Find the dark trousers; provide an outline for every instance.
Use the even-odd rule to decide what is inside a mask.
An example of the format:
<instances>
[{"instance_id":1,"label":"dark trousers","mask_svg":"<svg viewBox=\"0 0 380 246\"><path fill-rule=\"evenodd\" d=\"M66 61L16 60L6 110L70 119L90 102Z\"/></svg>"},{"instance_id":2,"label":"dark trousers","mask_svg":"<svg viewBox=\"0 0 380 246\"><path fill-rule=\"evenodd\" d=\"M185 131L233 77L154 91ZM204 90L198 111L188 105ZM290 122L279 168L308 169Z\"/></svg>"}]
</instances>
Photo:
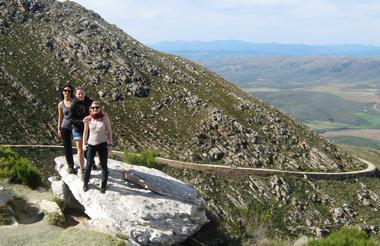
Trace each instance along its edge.
<instances>
[{"instance_id":1,"label":"dark trousers","mask_svg":"<svg viewBox=\"0 0 380 246\"><path fill-rule=\"evenodd\" d=\"M63 128L60 129L63 141L65 153L66 161L69 167L70 167L74 168L74 164L72 146L72 136L71 129Z\"/></svg>"},{"instance_id":2,"label":"dark trousers","mask_svg":"<svg viewBox=\"0 0 380 246\"><path fill-rule=\"evenodd\" d=\"M98 154L98 158L99 156L100 163L102 170L102 182L101 186L106 188L108 177L108 170L107 161L108 155L107 142L106 142L95 145L88 145L86 154L87 158L84 181L85 184L88 184L91 173L92 166L94 165L94 158L97 151Z\"/></svg>"}]
</instances>

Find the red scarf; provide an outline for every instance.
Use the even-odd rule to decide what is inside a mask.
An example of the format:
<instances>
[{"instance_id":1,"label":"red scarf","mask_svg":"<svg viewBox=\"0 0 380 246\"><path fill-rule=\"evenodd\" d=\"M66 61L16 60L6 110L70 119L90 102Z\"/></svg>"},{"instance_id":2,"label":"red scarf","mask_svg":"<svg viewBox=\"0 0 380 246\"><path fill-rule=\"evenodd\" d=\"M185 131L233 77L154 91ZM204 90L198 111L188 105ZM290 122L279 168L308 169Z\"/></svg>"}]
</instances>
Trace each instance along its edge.
<instances>
[{"instance_id":1,"label":"red scarf","mask_svg":"<svg viewBox=\"0 0 380 246\"><path fill-rule=\"evenodd\" d=\"M98 119L104 117L104 114L101 112L97 113L91 113L91 117L94 119Z\"/></svg>"}]
</instances>

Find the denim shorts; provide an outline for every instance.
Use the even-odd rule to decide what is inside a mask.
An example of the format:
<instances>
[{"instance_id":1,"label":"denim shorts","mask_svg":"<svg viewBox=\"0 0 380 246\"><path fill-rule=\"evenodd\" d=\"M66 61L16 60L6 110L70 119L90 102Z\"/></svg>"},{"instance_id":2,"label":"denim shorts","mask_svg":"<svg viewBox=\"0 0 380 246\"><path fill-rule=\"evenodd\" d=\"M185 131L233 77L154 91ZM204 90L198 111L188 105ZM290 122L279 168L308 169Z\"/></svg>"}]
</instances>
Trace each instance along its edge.
<instances>
[{"instance_id":1,"label":"denim shorts","mask_svg":"<svg viewBox=\"0 0 380 246\"><path fill-rule=\"evenodd\" d=\"M80 132L73 128L72 131L73 140L75 141L83 139L82 138L82 134Z\"/></svg>"}]
</instances>

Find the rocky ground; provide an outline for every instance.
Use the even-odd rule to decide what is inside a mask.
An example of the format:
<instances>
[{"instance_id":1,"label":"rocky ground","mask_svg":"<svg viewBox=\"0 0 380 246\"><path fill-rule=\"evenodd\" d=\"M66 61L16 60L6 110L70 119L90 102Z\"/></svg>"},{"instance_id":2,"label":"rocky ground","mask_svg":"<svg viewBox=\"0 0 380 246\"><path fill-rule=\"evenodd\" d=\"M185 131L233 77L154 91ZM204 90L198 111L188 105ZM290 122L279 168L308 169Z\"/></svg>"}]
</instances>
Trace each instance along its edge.
<instances>
[{"instance_id":1,"label":"rocky ground","mask_svg":"<svg viewBox=\"0 0 380 246\"><path fill-rule=\"evenodd\" d=\"M81 241L81 245L123 245L124 241L113 238L106 234L98 232L87 230L85 226L73 226L79 223L73 220L73 214L67 217L67 225L71 225L66 229L54 225L57 221L53 214L60 211L57 204L53 200L53 194L43 188L41 188L35 191L21 185L10 184L4 180L0 180L0 234L1 240L0 245L74 245ZM79 220L80 216L76 214L76 219Z\"/></svg>"},{"instance_id":2,"label":"rocky ground","mask_svg":"<svg viewBox=\"0 0 380 246\"><path fill-rule=\"evenodd\" d=\"M271 238L294 240L304 235L308 237L317 237L326 235L342 226L353 226L358 227L367 232L374 237L379 237L378 226L380 222L377 215L380 202L379 183L378 178L362 178L337 181L333 180L311 180L299 178L273 176L269 177L260 177L250 176L245 178L220 176L196 171L175 169L166 167L163 171L192 185L206 202L206 216L211 221L185 243L192 245L193 241L198 241L210 245L243 245ZM36 150L35 164L44 167L46 163L51 162L54 155L50 153L44 158L42 149ZM32 154L31 150L18 152ZM94 192L100 192L94 185ZM45 173L55 173L50 170ZM100 174L94 173L96 177ZM60 154L59 150L55 151Z\"/></svg>"}]
</instances>

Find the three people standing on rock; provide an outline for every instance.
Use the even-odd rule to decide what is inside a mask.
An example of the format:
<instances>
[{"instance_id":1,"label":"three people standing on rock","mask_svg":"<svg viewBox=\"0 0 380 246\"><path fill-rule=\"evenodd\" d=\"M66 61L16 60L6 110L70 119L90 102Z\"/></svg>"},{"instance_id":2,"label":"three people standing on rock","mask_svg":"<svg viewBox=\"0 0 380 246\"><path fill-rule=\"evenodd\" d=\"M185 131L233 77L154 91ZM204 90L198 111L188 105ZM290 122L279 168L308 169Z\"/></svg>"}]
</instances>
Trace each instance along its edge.
<instances>
[{"instance_id":1,"label":"three people standing on rock","mask_svg":"<svg viewBox=\"0 0 380 246\"><path fill-rule=\"evenodd\" d=\"M62 100L58 105L58 129L57 133L58 137L63 139L66 161L68 165L68 174L77 174L74 165L72 147L72 139L76 142L78 161L83 179L87 188L90 175L91 169L94 164L94 157L96 152L98 153L102 170L102 185L101 192L105 192L108 175L107 159L108 155L108 151L112 150L112 131L109 119L104 115L99 102L93 105L93 100L86 96L84 89L78 86L75 90L75 99L73 96L74 91L72 86L67 84L63 88L61 94ZM88 148L86 169L90 169L85 172L84 159L84 153L87 147ZM104 151L104 143L99 143L98 140L104 140L104 134L108 135L107 136L105 144L105 154ZM96 122L100 122L99 126L104 125L104 127L93 127ZM83 135L86 124L87 125L85 137ZM89 144L88 147L83 144Z\"/></svg>"}]
</instances>

